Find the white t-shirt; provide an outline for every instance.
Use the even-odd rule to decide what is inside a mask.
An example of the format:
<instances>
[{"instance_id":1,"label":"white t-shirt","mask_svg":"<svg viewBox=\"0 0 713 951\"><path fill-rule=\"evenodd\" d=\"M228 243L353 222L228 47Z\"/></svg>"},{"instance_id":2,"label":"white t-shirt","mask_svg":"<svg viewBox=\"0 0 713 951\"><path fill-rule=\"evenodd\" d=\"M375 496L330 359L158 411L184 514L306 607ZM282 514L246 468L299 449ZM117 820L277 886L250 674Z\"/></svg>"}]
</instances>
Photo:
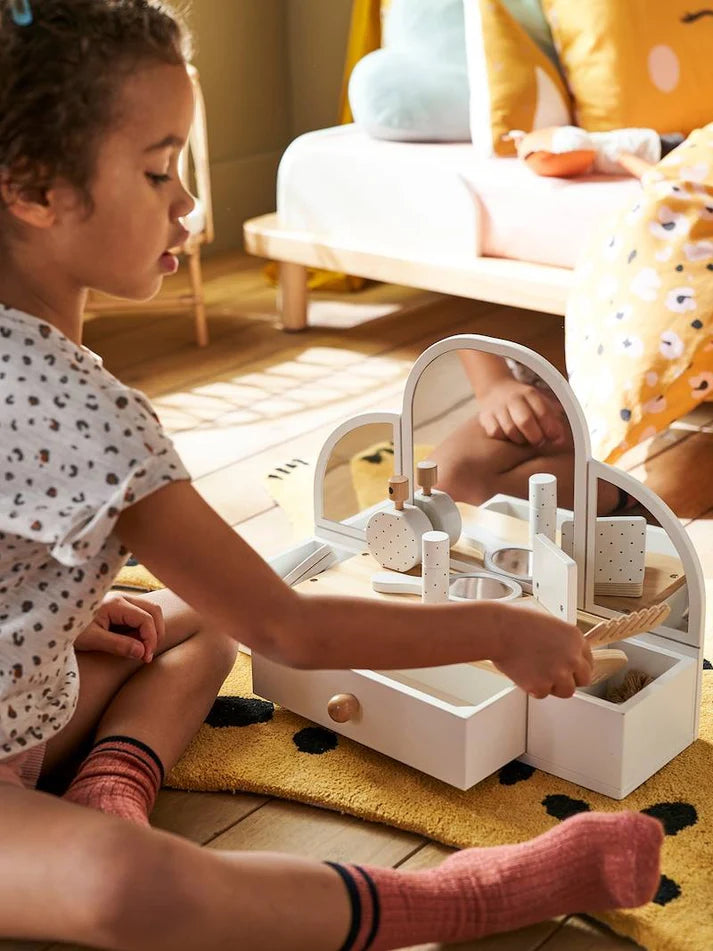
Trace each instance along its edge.
<instances>
[{"instance_id":1,"label":"white t-shirt","mask_svg":"<svg viewBox=\"0 0 713 951\"><path fill-rule=\"evenodd\" d=\"M73 642L89 622L128 554L113 531L119 512L169 482L190 478L144 395L122 384L103 367L100 358L41 320L0 304L0 760L28 749L55 735L69 721L76 706L79 685Z\"/></svg>"}]
</instances>

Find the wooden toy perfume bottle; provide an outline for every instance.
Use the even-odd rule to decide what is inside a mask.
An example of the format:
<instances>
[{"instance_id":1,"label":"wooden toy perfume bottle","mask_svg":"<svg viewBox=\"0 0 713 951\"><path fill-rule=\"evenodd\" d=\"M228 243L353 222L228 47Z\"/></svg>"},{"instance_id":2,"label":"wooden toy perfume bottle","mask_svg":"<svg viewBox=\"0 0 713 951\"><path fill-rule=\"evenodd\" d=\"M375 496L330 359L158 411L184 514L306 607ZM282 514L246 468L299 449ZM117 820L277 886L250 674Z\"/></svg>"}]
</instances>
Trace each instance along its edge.
<instances>
[{"instance_id":1,"label":"wooden toy perfume bottle","mask_svg":"<svg viewBox=\"0 0 713 951\"><path fill-rule=\"evenodd\" d=\"M380 511L370 517L366 526L366 541L369 552L384 567L399 571L407 571L420 563L422 555L422 535L433 530L433 526L429 519L420 508L405 502L409 495L409 479L405 476L392 476L389 480L389 495L395 504L391 511Z\"/></svg>"},{"instance_id":2,"label":"wooden toy perfume bottle","mask_svg":"<svg viewBox=\"0 0 713 951\"><path fill-rule=\"evenodd\" d=\"M425 460L417 464L416 476L420 489L414 493L414 504L425 513L432 525L434 530L445 532L449 537L451 546L457 543L461 533L462 525L461 515L452 498L445 492L434 488L438 479L438 471L436 462Z\"/></svg>"}]
</instances>

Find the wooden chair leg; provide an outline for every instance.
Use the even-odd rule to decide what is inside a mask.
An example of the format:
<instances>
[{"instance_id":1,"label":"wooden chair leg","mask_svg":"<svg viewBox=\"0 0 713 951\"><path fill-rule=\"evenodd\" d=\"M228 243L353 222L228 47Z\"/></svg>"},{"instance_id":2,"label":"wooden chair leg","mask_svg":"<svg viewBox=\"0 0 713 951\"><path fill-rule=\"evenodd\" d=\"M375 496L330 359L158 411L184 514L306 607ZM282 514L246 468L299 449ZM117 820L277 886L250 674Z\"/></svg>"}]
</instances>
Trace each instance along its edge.
<instances>
[{"instance_id":1,"label":"wooden chair leg","mask_svg":"<svg viewBox=\"0 0 713 951\"><path fill-rule=\"evenodd\" d=\"M307 326L307 270L305 266L290 262L281 261L279 265L279 284L278 305L281 315L281 326L283 330L290 332L296 332L304 330Z\"/></svg>"},{"instance_id":2,"label":"wooden chair leg","mask_svg":"<svg viewBox=\"0 0 713 951\"><path fill-rule=\"evenodd\" d=\"M204 347L208 345L209 339L205 310L200 255L200 247L187 254L189 267L189 272L194 303L195 328L196 342L199 347Z\"/></svg>"}]
</instances>

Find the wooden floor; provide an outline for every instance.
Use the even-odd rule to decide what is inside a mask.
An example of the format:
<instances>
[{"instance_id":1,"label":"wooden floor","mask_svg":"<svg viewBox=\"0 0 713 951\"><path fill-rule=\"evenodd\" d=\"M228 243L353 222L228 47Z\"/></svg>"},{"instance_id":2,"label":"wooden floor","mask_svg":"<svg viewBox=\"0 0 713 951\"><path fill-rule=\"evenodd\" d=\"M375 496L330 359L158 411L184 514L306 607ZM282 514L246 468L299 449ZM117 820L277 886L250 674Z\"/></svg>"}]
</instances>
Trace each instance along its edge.
<instances>
[{"instance_id":1,"label":"wooden floor","mask_svg":"<svg viewBox=\"0 0 713 951\"><path fill-rule=\"evenodd\" d=\"M375 286L351 296L321 294L313 303L310 331L290 336L275 329L275 298L254 260L233 255L212 260L206 267L211 346L200 352L193 345L191 315L154 312L95 317L87 326L84 342L102 355L108 368L126 382L145 391L155 403L204 497L262 554L272 555L293 541L291 525L263 488L263 479L272 468L295 457L313 458L335 423L364 410L395 407L410 365L425 347L448 334L465 331L507 337L532 347L560 366L563 362L563 319L397 287ZM316 858L414 868L435 864L449 851L416 835L292 803L252 795L204 794L162 791L152 822L213 849L280 850ZM631 457L628 467L671 505L694 539L707 577L713 577L713 404ZM569 918L459 947L484 951L611 951L635 946L582 919ZM175 292L182 282L181 274L166 284L165 292ZM48 947L0 942L0 949Z\"/></svg>"}]
</instances>

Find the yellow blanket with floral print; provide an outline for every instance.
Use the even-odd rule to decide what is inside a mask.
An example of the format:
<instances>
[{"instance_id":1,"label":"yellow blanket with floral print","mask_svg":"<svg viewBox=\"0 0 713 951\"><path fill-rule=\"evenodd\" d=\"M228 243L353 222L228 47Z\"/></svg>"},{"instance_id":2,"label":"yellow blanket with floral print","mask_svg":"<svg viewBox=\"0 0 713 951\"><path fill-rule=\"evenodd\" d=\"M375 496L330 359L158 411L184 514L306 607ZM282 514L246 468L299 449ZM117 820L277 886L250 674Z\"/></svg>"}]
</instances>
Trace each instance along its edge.
<instances>
[{"instance_id":1,"label":"yellow blanket with floral print","mask_svg":"<svg viewBox=\"0 0 713 951\"><path fill-rule=\"evenodd\" d=\"M627 449L658 433L702 401L713 398L713 123L692 133L686 141L643 177L640 197L599 232L579 262L566 315L566 358L570 382L584 409L590 431L594 457L613 464Z\"/></svg>"}]
</instances>

